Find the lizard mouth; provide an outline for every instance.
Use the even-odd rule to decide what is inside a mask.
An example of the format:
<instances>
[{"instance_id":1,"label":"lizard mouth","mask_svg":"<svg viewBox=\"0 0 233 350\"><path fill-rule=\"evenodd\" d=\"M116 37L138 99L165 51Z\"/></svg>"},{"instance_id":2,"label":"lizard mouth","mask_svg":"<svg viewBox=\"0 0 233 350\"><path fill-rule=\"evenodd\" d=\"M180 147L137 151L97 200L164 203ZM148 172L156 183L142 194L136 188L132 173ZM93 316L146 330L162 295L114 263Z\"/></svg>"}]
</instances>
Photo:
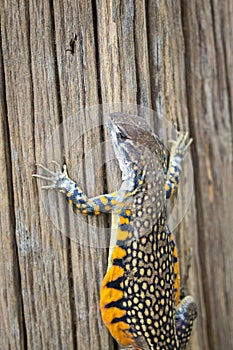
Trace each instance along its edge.
<instances>
[{"instance_id":1,"label":"lizard mouth","mask_svg":"<svg viewBox=\"0 0 233 350\"><path fill-rule=\"evenodd\" d=\"M122 180L126 180L133 177L133 175L132 162L130 162L125 159L124 159L121 154L118 158L119 166L122 172ZM115 153L116 155L116 152Z\"/></svg>"},{"instance_id":2,"label":"lizard mouth","mask_svg":"<svg viewBox=\"0 0 233 350\"><path fill-rule=\"evenodd\" d=\"M122 180L126 180L133 177L133 163L130 159L129 155L126 149L127 149L127 138L122 138L122 134L116 125L109 118L108 125L108 129L109 129L115 155L118 161L120 169L122 173Z\"/></svg>"}]
</instances>

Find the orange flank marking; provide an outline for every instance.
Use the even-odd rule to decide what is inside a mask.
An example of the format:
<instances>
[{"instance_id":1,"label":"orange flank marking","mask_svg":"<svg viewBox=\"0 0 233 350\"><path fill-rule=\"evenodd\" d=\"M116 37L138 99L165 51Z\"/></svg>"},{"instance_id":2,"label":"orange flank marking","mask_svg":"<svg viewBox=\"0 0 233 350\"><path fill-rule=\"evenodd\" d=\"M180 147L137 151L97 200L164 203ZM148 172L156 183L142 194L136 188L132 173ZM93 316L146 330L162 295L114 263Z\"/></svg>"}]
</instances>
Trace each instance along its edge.
<instances>
[{"instance_id":1,"label":"orange flank marking","mask_svg":"<svg viewBox=\"0 0 233 350\"><path fill-rule=\"evenodd\" d=\"M105 309L105 305L106 305L110 302L117 301L122 298L123 294L122 291L114 289L115 288L109 288L106 286L102 286L101 292L101 296L100 307L102 311L102 313L104 309L105 311L105 317L103 317L104 322L108 324L109 323L116 317L122 317L125 313L125 311L114 307L108 309L108 308Z\"/></svg>"},{"instance_id":2,"label":"orange flank marking","mask_svg":"<svg viewBox=\"0 0 233 350\"><path fill-rule=\"evenodd\" d=\"M178 305L179 301L180 290L179 289L180 285L179 287L179 277L177 273L174 285L174 287L176 291L175 298L175 302L176 306ZM178 272L178 263L176 263L175 266L175 270L177 269ZM176 266L177 264L177 268Z\"/></svg>"},{"instance_id":3,"label":"orange flank marking","mask_svg":"<svg viewBox=\"0 0 233 350\"><path fill-rule=\"evenodd\" d=\"M105 276L102 283L102 287L105 287L108 282L113 281L120 277L122 277L124 273L124 269L122 267L115 265L113 265L109 270ZM118 290L116 290L117 294L119 291L122 295L122 292ZM107 288L110 290L113 288ZM117 300L116 298L115 300Z\"/></svg>"},{"instance_id":4,"label":"orange flank marking","mask_svg":"<svg viewBox=\"0 0 233 350\"><path fill-rule=\"evenodd\" d=\"M120 223L121 225L125 224L129 224L129 220L126 216L126 218L122 216L120 216Z\"/></svg>"},{"instance_id":5,"label":"orange flank marking","mask_svg":"<svg viewBox=\"0 0 233 350\"><path fill-rule=\"evenodd\" d=\"M120 344L125 346L132 345L134 342L132 336L128 331L130 327L128 324L121 321L116 323L111 322L116 318L120 318L125 315L126 311L116 307L106 308L104 306L111 302L120 300L123 296L123 292L119 290L113 288L109 288L106 286L108 282L112 281L123 275L124 270L118 266L112 266L104 278L100 294L100 307L102 315L102 318L106 326L109 330L112 335Z\"/></svg>"},{"instance_id":6,"label":"orange flank marking","mask_svg":"<svg viewBox=\"0 0 233 350\"><path fill-rule=\"evenodd\" d=\"M179 268L178 255L177 248L175 245L173 253L174 256L177 260L178 261L174 263L174 270L175 276L174 287L176 291L175 296L175 302L177 306L179 302L180 292L180 281L179 272ZM170 239L174 241L174 239L172 233L170 233Z\"/></svg>"},{"instance_id":7,"label":"orange flank marking","mask_svg":"<svg viewBox=\"0 0 233 350\"><path fill-rule=\"evenodd\" d=\"M106 305L112 302L117 301L123 298L123 291L116 289L107 287L108 283L116 280L124 275L124 269L119 266L112 265L112 266L107 273L103 281L100 294L100 307L102 315L102 319L112 335L121 345L125 346L134 345L133 335L128 332L130 327L127 323L121 321L114 323L111 322L116 318L120 318L125 315L126 311L116 307L105 308ZM112 257L112 261L117 258L119 259L123 258L126 254L125 250L120 247L116 246L113 252Z\"/></svg>"},{"instance_id":8,"label":"orange flank marking","mask_svg":"<svg viewBox=\"0 0 233 350\"><path fill-rule=\"evenodd\" d=\"M125 257L126 253L124 249L118 246L116 246L113 251L111 258L111 259L113 263L114 259L123 259L121 258Z\"/></svg>"},{"instance_id":9,"label":"orange flank marking","mask_svg":"<svg viewBox=\"0 0 233 350\"><path fill-rule=\"evenodd\" d=\"M178 261L176 263L175 261L174 268L174 272L176 277L175 278L174 287L176 291L175 300L177 306L179 302L180 291L180 287L179 274L179 265ZM178 256L177 249L175 246L174 251L174 256L178 259Z\"/></svg>"}]
</instances>

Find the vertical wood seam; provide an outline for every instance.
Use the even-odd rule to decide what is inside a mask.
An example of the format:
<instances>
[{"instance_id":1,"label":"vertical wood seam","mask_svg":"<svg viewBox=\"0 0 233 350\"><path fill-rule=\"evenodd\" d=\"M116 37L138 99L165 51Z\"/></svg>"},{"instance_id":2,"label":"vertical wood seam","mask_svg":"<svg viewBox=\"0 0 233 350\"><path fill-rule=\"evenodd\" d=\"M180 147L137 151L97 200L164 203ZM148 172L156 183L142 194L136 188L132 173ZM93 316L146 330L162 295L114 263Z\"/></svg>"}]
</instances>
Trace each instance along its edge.
<instances>
[{"instance_id":1,"label":"vertical wood seam","mask_svg":"<svg viewBox=\"0 0 233 350\"><path fill-rule=\"evenodd\" d=\"M101 88L100 71L100 56L99 49L98 30L98 22L97 9L97 5L95 0L92 0L92 13L93 25L93 29L95 48L95 53L96 69L97 85L97 89L99 104L102 104L102 92Z\"/></svg>"},{"instance_id":2,"label":"vertical wood seam","mask_svg":"<svg viewBox=\"0 0 233 350\"><path fill-rule=\"evenodd\" d=\"M56 27L54 13L54 9L53 2L54 1L50 0L49 4L50 8L51 26L51 37L54 60L54 64L55 76L56 87L55 91L56 91L57 102L58 114L58 119L60 125L63 121L63 115L61 99L61 88L59 78L59 73L57 57L57 53L56 34ZM64 144L63 135L61 135L61 145L63 145Z\"/></svg>"}]
</instances>

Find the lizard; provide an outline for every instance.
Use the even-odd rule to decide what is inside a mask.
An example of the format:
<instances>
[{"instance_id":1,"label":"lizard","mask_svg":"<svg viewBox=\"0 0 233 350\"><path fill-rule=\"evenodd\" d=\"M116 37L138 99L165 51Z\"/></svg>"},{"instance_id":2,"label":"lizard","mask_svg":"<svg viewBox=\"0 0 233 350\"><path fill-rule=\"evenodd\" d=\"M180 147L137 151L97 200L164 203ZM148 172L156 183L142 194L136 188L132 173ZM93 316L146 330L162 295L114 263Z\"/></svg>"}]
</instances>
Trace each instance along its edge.
<instances>
[{"instance_id":1,"label":"lizard","mask_svg":"<svg viewBox=\"0 0 233 350\"><path fill-rule=\"evenodd\" d=\"M60 165L53 161L57 171L52 171L43 165L37 164L45 171L45 175L33 174L37 178L48 181L50 184L41 187L47 190L53 189L64 193L68 201L72 205L75 212L87 215L96 215L113 212L117 217L117 239L111 255L111 261L102 283L100 294L100 309L103 321L112 335L121 346L137 350L180 350L185 349L191 334L193 323L197 315L197 306L192 297L188 296L179 301L179 270L177 249L172 235L167 224L167 214L166 199L172 198L178 188L183 158L193 139L188 140L188 133L181 135L173 145L169 159L164 145L153 132L145 120L138 116L120 113L110 114L108 125L113 146L122 174L122 183L118 191L90 198L84 193L80 186L69 178L65 164L62 171Z\"/></svg>"}]
</instances>

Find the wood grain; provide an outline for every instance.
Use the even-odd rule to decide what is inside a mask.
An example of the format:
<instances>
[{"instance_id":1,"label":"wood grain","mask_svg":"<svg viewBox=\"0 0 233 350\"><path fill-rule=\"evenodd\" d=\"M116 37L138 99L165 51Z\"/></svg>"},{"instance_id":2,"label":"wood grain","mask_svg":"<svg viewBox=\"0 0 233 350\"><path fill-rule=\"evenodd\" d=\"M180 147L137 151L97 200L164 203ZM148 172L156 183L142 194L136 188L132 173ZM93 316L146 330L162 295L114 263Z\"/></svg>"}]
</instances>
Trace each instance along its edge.
<instances>
[{"instance_id":1,"label":"wood grain","mask_svg":"<svg viewBox=\"0 0 233 350\"><path fill-rule=\"evenodd\" d=\"M105 125L108 113L118 110L147 115L156 132L162 118L175 122L180 130L189 130L194 140L191 150L193 174L189 174L186 167L183 176L183 183L192 180L194 187L188 211L181 205L177 214L185 212L185 217L175 231L179 248L181 267L181 280L198 303L198 315L189 349L232 349L233 318L232 299L233 272L232 197L232 122L233 76L232 54L233 50L233 5L230 0L159 1L143 0L127 1L87 0L40 2L34 0L15 2L3 1L1 6L0 95L0 147L1 161L0 262L0 312L2 316L0 328L0 349L69 349L112 350L118 348L102 323L99 308L99 290L107 265L110 217L80 219L73 216L62 197L42 192L39 183L30 176L37 171L35 163L49 164L52 159L67 164L70 176L78 181L90 197L114 189L120 182L120 173L115 160L108 161L112 154ZM184 279L190 248L193 252L188 283ZM77 35L73 54L68 51L70 40Z\"/></svg>"}]
</instances>

